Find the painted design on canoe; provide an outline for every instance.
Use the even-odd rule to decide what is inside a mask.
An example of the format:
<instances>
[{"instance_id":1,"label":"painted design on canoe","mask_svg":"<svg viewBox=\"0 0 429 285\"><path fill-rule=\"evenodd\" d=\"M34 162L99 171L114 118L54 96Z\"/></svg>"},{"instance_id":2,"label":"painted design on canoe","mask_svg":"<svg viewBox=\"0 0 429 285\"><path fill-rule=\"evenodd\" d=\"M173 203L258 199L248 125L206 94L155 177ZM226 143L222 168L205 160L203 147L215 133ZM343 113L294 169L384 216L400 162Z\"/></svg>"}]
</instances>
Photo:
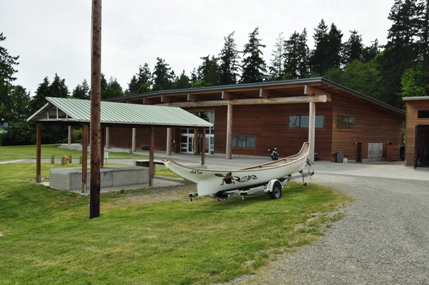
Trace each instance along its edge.
<instances>
[{"instance_id":1,"label":"painted design on canoe","mask_svg":"<svg viewBox=\"0 0 429 285\"><path fill-rule=\"evenodd\" d=\"M266 184L273 179L280 179L301 170L305 167L310 148L308 142L305 142L300 150L297 154L255 166L234 170L204 169L202 168L188 167L171 160L165 160L163 161L167 168L168 168L180 176L196 183L199 196L214 195L219 192L237 189L242 190Z\"/></svg>"}]
</instances>

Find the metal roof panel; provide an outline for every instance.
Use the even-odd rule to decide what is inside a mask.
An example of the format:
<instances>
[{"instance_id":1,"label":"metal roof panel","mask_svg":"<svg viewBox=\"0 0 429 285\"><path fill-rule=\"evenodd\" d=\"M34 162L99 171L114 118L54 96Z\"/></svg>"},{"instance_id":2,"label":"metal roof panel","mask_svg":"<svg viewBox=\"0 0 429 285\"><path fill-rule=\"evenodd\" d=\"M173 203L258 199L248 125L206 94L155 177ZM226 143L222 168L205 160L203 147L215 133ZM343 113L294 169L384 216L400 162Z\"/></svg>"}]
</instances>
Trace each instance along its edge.
<instances>
[{"instance_id":1,"label":"metal roof panel","mask_svg":"<svg viewBox=\"0 0 429 285\"><path fill-rule=\"evenodd\" d=\"M121 124L142 125L176 126L191 127L211 127L212 124L178 107L156 106L110 102L102 101L100 108L100 117L101 123ZM91 112L91 104L90 100L86 100L65 98L47 97L46 100L50 102L30 117L27 121L62 121L84 122L86 123L90 122Z\"/></svg>"}]
</instances>

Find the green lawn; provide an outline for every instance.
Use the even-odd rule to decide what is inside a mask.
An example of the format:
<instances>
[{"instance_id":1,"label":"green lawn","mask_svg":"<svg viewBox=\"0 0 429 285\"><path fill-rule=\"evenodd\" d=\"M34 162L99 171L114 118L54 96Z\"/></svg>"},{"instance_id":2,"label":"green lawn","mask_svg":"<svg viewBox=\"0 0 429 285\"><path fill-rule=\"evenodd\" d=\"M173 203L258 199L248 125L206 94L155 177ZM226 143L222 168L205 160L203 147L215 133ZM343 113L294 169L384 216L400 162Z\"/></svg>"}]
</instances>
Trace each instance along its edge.
<instances>
[{"instance_id":1,"label":"green lawn","mask_svg":"<svg viewBox=\"0 0 429 285\"><path fill-rule=\"evenodd\" d=\"M36 146L0 146L0 162L5 161L25 159L36 158ZM52 155L56 158L72 155L72 157L78 159L82 155L81 151L72 150L63 148L59 148L58 145L42 145L41 150L41 158L51 158ZM148 157L142 155L136 154L132 154L121 152L109 152L109 158L137 158ZM88 152L88 157L90 156L90 152Z\"/></svg>"},{"instance_id":2,"label":"green lawn","mask_svg":"<svg viewBox=\"0 0 429 285\"><path fill-rule=\"evenodd\" d=\"M342 217L341 211L336 212L350 203L351 199L334 189L318 186L311 183L306 187L294 182L289 182L284 189L284 197L274 201L264 194L218 202L208 198L198 197L191 203L185 194L196 190L193 184L163 188L143 189L122 193L109 193L101 195L101 217L89 220L88 197L64 191L51 189L34 183L35 164L6 164L0 167L0 284L207 284L230 280L241 275L254 273L278 254L293 251L298 247L318 240L323 234L324 229ZM47 176L51 167L66 167L42 163L42 176ZM173 200L156 199L161 194L177 198Z\"/></svg>"}]
</instances>

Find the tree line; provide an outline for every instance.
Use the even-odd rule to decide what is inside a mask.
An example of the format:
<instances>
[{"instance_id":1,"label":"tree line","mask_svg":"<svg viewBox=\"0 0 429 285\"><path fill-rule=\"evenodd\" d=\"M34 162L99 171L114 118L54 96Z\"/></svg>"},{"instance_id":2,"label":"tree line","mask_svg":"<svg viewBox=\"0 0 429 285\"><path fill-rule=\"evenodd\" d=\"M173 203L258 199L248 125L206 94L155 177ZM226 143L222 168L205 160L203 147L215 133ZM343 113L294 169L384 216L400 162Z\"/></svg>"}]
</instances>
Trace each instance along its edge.
<instances>
[{"instance_id":1,"label":"tree line","mask_svg":"<svg viewBox=\"0 0 429 285\"><path fill-rule=\"evenodd\" d=\"M343 32L333 23L329 25L322 19L313 32L314 48L310 49L307 43L308 34L305 28L301 32L295 31L286 39L281 32L276 40L269 64L264 59L264 50L266 46L260 37L258 26L248 35L248 41L240 51L235 41L233 32L224 37L224 45L220 53L201 57L201 64L187 76L184 70L177 76L165 59L158 57L152 71L146 63L140 65L125 89L111 76L108 81L102 73L101 98L111 98L160 90L190 88L315 77L324 77L344 86L399 108L403 107L401 96L429 96L429 60L428 56L429 18L429 0L396 0L390 11L388 18L392 23L387 36L387 44L383 46L378 45L378 39L374 39L368 47L363 44L362 37L356 30L351 31L348 40L343 39ZM70 92L63 79L56 74L52 83L46 76L32 98L23 86L13 84L19 57L10 55L1 44L6 38L1 32L0 40L0 126L8 125L7 131L0 134L0 141L3 145L34 143L34 132L25 119L43 106L46 97L71 97L83 99L90 99L90 87L85 79ZM64 130L54 128L42 138L42 143L52 143L67 135Z\"/></svg>"}]
</instances>

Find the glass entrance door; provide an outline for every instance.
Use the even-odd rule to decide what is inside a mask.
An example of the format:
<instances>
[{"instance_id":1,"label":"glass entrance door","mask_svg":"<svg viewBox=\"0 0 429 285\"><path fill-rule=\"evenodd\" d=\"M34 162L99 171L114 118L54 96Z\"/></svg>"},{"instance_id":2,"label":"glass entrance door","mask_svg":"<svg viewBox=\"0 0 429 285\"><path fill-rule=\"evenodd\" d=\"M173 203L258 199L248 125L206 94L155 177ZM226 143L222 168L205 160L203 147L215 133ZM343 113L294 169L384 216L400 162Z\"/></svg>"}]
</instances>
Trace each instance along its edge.
<instances>
[{"instance_id":1,"label":"glass entrance door","mask_svg":"<svg viewBox=\"0 0 429 285\"><path fill-rule=\"evenodd\" d=\"M191 129L181 129L181 144L180 149L181 153L186 153L193 154L194 152L195 137L194 132L199 130ZM206 131L206 146L204 150L206 154L214 154L214 127L212 127ZM197 115L201 118L213 124L214 126L214 112L201 112ZM198 134L198 148L199 146L198 152L201 152L201 138L201 134Z\"/></svg>"},{"instance_id":2,"label":"glass entrance door","mask_svg":"<svg viewBox=\"0 0 429 285\"><path fill-rule=\"evenodd\" d=\"M195 152L193 151L194 145L194 134L192 133L183 133L183 131L182 130L181 139L181 153L187 153L192 154ZM190 129L185 129L188 130Z\"/></svg>"}]
</instances>

